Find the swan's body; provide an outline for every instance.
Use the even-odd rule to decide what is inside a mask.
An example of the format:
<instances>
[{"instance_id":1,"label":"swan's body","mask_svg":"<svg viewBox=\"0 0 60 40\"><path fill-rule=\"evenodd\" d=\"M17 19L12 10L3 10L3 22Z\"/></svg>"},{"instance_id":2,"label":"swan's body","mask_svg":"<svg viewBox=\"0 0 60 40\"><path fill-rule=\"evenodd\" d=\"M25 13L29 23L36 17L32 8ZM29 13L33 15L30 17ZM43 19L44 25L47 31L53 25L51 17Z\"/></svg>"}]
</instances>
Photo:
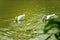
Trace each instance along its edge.
<instances>
[{"instance_id":1,"label":"swan's body","mask_svg":"<svg viewBox=\"0 0 60 40\"><path fill-rule=\"evenodd\" d=\"M20 15L16 17L15 18L16 23L17 22L21 21L25 19L25 14L21 15Z\"/></svg>"},{"instance_id":2,"label":"swan's body","mask_svg":"<svg viewBox=\"0 0 60 40\"><path fill-rule=\"evenodd\" d=\"M45 16L47 17L47 20L51 18L54 18L55 14L53 14Z\"/></svg>"}]
</instances>

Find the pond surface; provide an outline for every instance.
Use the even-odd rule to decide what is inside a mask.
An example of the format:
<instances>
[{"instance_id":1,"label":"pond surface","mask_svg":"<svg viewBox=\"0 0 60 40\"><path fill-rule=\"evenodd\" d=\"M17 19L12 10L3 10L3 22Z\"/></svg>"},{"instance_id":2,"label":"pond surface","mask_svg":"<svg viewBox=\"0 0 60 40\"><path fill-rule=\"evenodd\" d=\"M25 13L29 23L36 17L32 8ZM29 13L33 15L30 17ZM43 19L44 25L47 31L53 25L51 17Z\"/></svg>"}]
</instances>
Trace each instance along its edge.
<instances>
[{"instance_id":1,"label":"pond surface","mask_svg":"<svg viewBox=\"0 0 60 40\"><path fill-rule=\"evenodd\" d=\"M56 14L60 14L60 0L0 0L0 40L34 40L32 38L38 37L39 35L44 35L42 33L44 32L42 30L45 24L44 25L41 21L43 15L46 15L54 13ZM15 17L23 14L26 14L25 19L19 23L20 24L15 23ZM40 39L42 40L44 38ZM38 40L40 40L39 38ZM42 34L40 34L40 33L41 33ZM36 39L35 38L35 40L36 40Z\"/></svg>"}]
</instances>

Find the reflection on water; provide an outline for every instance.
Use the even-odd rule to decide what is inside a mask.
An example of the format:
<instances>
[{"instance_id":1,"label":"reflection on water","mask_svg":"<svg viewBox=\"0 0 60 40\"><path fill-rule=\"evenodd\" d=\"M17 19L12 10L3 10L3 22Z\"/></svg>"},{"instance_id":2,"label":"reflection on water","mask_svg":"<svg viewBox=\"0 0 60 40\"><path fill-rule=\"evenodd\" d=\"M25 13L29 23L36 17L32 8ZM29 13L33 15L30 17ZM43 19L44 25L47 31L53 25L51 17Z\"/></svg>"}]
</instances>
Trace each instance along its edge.
<instances>
[{"instance_id":1,"label":"reflection on water","mask_svg":"<svg viewBox=\"0 0 60 40\"><path fill-rule=\"evenodd\" d=\"M59 9L60 7L59 7L60 5L59 4L60 4L60 1L57 0L57 1L54 0L54 1L53 0L49 1L47 0L45 1L45 0L30 0L28 1L28 0L24 0L22 1L22 0L6 0L6 1L2 1L2 0L0 0L0 40L40 40L41 39L42 40L46 39L43 36L44 36L42 28L43 29L43 27L45 24L41 23L41 19L43 15L45 15L45 14L50 14L51 13L52 14L52 13L60 13L60 11L59 11L60 9ZM15 22L15 17L24 13L26 14L26 17L25 20L22 21L20 23L17 23ZM45 36L45 37L49 36L49 34ZM43 38L41 38L41 35L42 35ZM41 33L41 34L40 33ZM44 39L43 39L44 38ZM55 39L54 40L55 40Z\"/></svg>"}]
</instances>

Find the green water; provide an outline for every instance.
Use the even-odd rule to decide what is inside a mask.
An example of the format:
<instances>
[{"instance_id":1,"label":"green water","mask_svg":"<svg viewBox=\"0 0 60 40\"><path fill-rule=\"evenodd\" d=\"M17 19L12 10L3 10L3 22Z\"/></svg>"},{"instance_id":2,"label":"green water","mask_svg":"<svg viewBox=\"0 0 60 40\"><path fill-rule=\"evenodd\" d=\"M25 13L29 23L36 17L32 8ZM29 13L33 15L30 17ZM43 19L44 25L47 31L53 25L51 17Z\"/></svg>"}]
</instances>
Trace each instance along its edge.
<instances>
[{"instance_id":1,"label":"green water","mask_svg":"<svg viewBox=\"0 0 60 40\"><path fill-rule=\"evenodd\" d=\"M60 0L0 0L0 40L30 40L32 38L36 38L34 37L41 35L39 34L44 32L40 30L44 29L43 28L44 24L42 22L41 24L41 19L43 15L48 14L57 13L55 14L60 14ZM22 14L26 14L25 18L26 19L20 22L22 23L19 24L15 23L14 20L16 16L21 15Z\"/></svg>"}]
</instances>

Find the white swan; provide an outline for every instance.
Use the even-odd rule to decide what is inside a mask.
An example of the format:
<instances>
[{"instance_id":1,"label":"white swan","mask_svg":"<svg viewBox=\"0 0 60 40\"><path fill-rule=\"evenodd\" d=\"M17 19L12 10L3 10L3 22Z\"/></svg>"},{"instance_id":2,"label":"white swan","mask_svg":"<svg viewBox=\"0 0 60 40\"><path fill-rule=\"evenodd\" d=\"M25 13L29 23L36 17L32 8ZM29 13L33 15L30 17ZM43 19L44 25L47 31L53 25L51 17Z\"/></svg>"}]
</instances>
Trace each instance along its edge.
<instances>
[{"instance_id":1,"label":"white swan","mask_svg":"<svg viewBox=\"0 0 60 40\"><path fill-rule=\"evenodd\" d=\"M25 19L25 14L21 15L15 17L15 21L17 22L21 21Z\"/></svg>"},{"instance_id":2,"label":"white swan","mask_svg":"<svg viewBox=\"0 0 60 40\"><path fill-rule=\"evenodd\" d=\"M53 19L55 16L55 14L50 14L52 15L46 15L48 16L45 15L43 16L42 21L44 22L50 20L48 19Z\"/></svg>"}]
</instances>

